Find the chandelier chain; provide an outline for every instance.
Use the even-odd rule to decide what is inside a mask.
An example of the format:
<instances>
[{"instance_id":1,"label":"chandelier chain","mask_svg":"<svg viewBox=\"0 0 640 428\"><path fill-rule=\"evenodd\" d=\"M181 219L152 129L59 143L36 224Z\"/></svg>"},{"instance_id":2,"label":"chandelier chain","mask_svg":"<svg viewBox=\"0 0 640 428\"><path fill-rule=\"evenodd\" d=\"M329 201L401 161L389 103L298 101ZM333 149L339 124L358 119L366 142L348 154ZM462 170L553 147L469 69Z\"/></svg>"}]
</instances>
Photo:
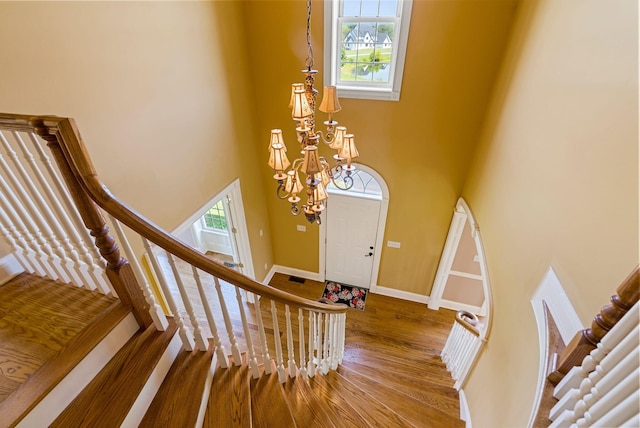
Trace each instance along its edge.
<instances>
[{"instance_id":1,"label":"chandelier chain","mask_svg":"<svg viewBox=\"0 0 640 428\"><path fill-rule=\"evenodd\" d=\"M307 14L306 33L308 52L307 58L306 59L305 64L308 70L312 69L314 64L313 53L311 42L311 35L310 30L311 20L311 16L312 0L307 0Z\"/></svg>"}]
</instances>

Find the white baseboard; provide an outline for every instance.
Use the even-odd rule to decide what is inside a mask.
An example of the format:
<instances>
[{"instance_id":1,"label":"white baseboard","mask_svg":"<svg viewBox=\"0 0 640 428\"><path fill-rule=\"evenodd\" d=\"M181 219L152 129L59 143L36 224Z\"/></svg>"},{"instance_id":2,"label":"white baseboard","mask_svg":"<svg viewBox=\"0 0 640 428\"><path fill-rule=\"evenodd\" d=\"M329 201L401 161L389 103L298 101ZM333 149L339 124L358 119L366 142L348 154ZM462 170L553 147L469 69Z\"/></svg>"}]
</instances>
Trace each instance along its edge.
<instances>
[{"instance_id":1,"label":"white baseboard","mask_svg":"<svg viewBox=\"0 0 640 428\"><path fill-rule=\"evenodd\" d=\"M468 406L468 404L465 393L462 388L458 392L459 394L460 406L460 419L466 422L466 428L472 428L470 413Z\"/></svg>"},{"instance_id":2,"label":"white baseboard","mask_svg":"<svg viewBox=\"0 0 640 428\"><path fill-rule=\"evenodd\" d=\"M319 273L302 270L279 265L274 265L269 273L265 279L265 282L267 278L270 280L275 272L287 275L291 275L308 279L322 282L321 276Z\"/></svg>"},{"instance_id":3,"label":"white baseboard","mask_svg":"<svg viewBox=\"0 0 640 428\"><path fill-rule=\"evenodd\" d=\"M4 284L19 274L24 272L23 268L13 254L8 254L0 259L0 285Z\"/></svg>"},{"instance_id":4,"label":"white baseboard","mask_svg":"<svg viewBox=\"0 0 640 428\"><path fill-rule=\"evenodd\" d=\"M397 298L414 302L418 303L429 304L429 296L418 294L386 287L376 286L375 289L372 286L371 293L376 294L380 294L385 296Z\"/></svg>"}]
</instances>

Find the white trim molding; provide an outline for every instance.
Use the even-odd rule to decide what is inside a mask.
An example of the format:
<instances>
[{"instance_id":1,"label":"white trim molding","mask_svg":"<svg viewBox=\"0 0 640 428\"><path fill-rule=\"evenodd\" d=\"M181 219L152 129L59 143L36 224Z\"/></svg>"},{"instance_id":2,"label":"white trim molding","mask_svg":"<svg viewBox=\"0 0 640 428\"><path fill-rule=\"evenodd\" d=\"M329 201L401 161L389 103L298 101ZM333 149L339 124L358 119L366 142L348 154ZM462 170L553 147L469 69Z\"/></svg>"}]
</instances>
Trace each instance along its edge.
<instances>
[{"instance_id":1,"label":"white trim molding","mask_svg":"<svg viewBox=\"0 0 640 428\"><path fill-rule=\"evenodd\" d=\"M458 392L459 396L460 406L460 419L464 421L466 428L472 428L471 417L466 396L462 387Z\"/></svg>"},{"instance_id":2,"label":"white trim molding","mask_svg":"<svg viewBox=\"0 0 640 428\"><path fill-rule=\"evenodd\" d=\"M537 384L528 426L532 426L541 400L548 371L548 327L544 305L546 304L565 344L568 344L576 333L584 328L571 302L565 292L554 270L551 266L546 273L532 297L531 302L538 330L539 346L539 367Z\"/></svg>"},{"instance_id":3,"label":"white trim molding","mask_svg":"<svg viewBox=\"0 0 640 428\"><path fill-rule=\"evenodd\" d=\"M375 291L371 290L372 293L400 299L424 304L428 304L430 300L429 296L405 291L387 287L380 286L376 286Z\"/></svg>"},{"instance_id":4,"label":"white trim molding","mask_svg":"<svg viewBox=\"0 0 640 428\"><path fill-rule=\"evenodd\" d=\"M0 259L0 286L6 283L16 276L24 272L25 271L13 254L8 254L1 258Z\"/></svg>"}]
</instances>

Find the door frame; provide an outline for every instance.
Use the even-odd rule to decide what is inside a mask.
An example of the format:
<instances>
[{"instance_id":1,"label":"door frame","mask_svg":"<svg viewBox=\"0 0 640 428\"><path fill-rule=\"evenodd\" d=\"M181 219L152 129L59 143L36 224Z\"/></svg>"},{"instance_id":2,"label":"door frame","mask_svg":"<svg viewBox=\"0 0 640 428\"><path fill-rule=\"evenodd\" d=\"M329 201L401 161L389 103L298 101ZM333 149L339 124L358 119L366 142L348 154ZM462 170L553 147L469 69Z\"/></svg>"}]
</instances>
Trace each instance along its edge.
<instances>
[{"instance_id":1,"label":"door frame","mask_svg":"<svg viewBox=\"0 0 640 428\"><path fill-rule=\"evenodd\" d=\"M376 238L371 277L369 288L369 292L375 292L377 288L377 283L379 272L387 218L389 202L389 189L383 177L375 170L365 165L353 163L356 167L372 176L377 182L382 192L382 198L380 201L380 209L376 234ZM320 281L325 281L326 277L326 263L327 239L326 220L320 224L319 235L319 276ZM347 191L339 193L351 197L361 197L354 193L352 194ZM327 191L331 194L331 189Z\"/></svg>"},{"instance_id":2,"label":"door frame","mask_svg":"<svg viewBox=\"0 0 640 428\"><path fill-rule=\"evenodd\" d=\"M236 231L235 235L231 229L229 231L229 238L234 246L234 236L238 257L243 265L240 272L255 280L255 275L247 229L239 178L236 178L234 181L218 193L176 228L172 232L173 235L179 235L187 230L192 229L193 224L198 221L209 209L213 205L219 200L230 194L231 201L228 206L231 211L231 218Z\"/></svg>"}]
</instances>

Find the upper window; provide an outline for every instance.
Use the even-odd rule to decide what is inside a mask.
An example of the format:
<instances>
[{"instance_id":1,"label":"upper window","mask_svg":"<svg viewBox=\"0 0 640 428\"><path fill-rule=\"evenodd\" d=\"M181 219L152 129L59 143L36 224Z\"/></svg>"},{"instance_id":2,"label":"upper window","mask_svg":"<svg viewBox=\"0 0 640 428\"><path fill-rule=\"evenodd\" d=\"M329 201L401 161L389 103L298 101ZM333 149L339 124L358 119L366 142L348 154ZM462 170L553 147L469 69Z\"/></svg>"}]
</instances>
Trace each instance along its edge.
<instances>
[{"instance_id":1,"label":"upper window","mask_svg":"<svg viewBox=\"0 0 640 428\"><path fill-rule=\"evenodd\" d=\"M335 85L341 97L354 98L399 100L412 4L412 0L334 0L325 2L325 73L326 85Z\"/></svg>"},{"instance_id":2,"label":"upper window","mask_svg":"<svg viewBox=\"0 0 640 428\"><path fill-rule=\"evenodd\" d=\"M205 229L210 229L222 231L227 231L227 224L226 213L224 207L223 200L221 199L204 214L202 218L203 225Z\"/></svg>"}]
</instances>

